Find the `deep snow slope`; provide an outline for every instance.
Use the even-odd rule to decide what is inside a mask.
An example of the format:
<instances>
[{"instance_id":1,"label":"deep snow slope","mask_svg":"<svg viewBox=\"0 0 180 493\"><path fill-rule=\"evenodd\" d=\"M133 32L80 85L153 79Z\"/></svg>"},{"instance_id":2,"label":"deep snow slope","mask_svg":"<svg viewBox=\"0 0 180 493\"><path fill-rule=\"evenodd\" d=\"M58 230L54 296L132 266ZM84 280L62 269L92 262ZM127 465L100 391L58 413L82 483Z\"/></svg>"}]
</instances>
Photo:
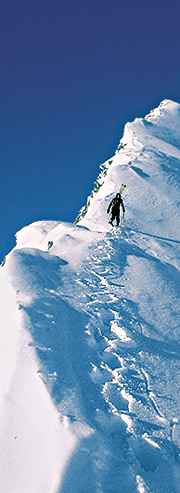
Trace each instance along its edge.
<instances>
[{"instance_id":1,"label":"deep snow slope","mask_svg":"<svg viewBox=\"0 0 180 493\"><path fill-rule=\"evenodd\" d=\"M27 226L17 233L17 245L8 256L0 273L1 299L0 322L1 360L0 409L1 417L0 440L0 493L180 493L180 306L179 297L180 275L180 259L179 255L180 237L179 209L180 205L180 105L167 100L145 118L127 124L121 141L115 155L105 163L85 207L81 211L74 225L60 222L42 221ZM126 209L126 228L110 227L106 210L111 199L120 187L121 183L127 184L123 196Z\"/></svg>"}]
</instances>

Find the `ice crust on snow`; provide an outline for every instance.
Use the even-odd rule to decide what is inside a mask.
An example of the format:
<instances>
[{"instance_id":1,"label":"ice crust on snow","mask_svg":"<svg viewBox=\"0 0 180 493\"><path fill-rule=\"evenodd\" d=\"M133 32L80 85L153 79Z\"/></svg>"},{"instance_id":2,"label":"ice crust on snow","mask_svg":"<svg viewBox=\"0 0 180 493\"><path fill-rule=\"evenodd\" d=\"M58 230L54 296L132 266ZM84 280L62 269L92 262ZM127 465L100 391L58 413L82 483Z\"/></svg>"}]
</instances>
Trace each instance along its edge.
<instances>
[{"instance_id":1,"label":"ice crust on snow","mask_svg":"<svg viewBox=\"0 0 180 493\"><path fill-rule=\"evenodd\" d=\"M115 155L103 164L95 188L74 225L57 221L39 221L23 228L16 236L17 242L0 271L1 300L0 321L1 358L0 409L1 416L0 477L0 493L155 493L180 493L180 308L179 297L180 275L180 220L179 216L180 198L180 105L166 99L146 117L127 124ZM107 206L114 195L119 189L122 182L127 186L123 194L126 211L126 228L111 228L108 223ZM52 246L48 251L49 240Z\"/></svg>"}]
</instances>

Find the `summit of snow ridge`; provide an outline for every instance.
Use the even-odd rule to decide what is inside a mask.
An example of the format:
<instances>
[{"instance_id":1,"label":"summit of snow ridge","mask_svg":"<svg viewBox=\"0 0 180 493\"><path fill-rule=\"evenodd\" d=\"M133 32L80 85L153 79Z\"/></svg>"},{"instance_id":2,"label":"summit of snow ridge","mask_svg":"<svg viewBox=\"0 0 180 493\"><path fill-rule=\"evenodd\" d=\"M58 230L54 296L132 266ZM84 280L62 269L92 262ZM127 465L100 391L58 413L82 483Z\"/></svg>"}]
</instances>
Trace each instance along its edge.
<instances>
[{"instance_id":1,"label":"summit of snow ridge","mask_svg":"<svg viewBox=\"0 0 180 493\"><path fill-rule=\"evenodd\" d=\"M149 114L145 116L145 119L149 121L152 121L154 118L161 117L167 118L167 120L171 119L171 116L173 116L173 118L176 118L180 116L180 104L171 100L167 99L166 99L162 101L158 107L152 110L151 110Z\"/></svg>"},{"instance_id":2,"label":"summit of snow ridge","mask_svg":"<svg viewBox=\"0 0 180 493\"><path fill-rule=\"evenodd\" d=\"M123 136L119 144L116 152L119 152L129 145L135 149L136 146L136 151L143 146L143 151L146 148L153 147L158 152L162 152L168 155L171 155L179 159L180 141L180 104L174 102L169 100L164 100L160 105L143 118L137 118L132 122L128 122L125 126Z\"/></svg>"},{"instance_id":3,"label":"summit of snow ridge","mask_svg":"<svg viewBox=\"0 0 180 493\"><path fill-rule=\"evenodd\" d=\"M132 122L128 122L125 126L123 136L118 146L117 151L119 152L126 144L135 140L135 137L139 141L143 141L145 134L162 140L169 144L174 146L180 149L180 104L166 99L167 100L162 101L158 107L152 110L143 118L137 118Z\"/></svg>"},{"instance_id":4,"label":"summit of snow ridge","mask_svg":"<svg viewBox=\"0 0 180 493\"><path fill-rule=\"evenodd\" d=\"M145 117L145 122L151 125L153 131L157 138L164 140L170 144L175 146L180 150L180 104L174 102L169 100L164 100L158 107L150 112L150 114Z\"/></svg>"}]
</instances>

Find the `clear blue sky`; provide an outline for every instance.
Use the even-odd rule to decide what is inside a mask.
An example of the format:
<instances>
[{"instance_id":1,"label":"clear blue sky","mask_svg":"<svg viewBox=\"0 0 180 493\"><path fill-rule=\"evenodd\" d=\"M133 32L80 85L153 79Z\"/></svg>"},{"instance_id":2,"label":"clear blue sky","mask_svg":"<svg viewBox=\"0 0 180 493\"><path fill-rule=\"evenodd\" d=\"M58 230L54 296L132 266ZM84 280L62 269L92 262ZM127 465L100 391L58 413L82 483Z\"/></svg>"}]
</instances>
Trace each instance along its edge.
<instances>
[{"instance_id":1,"label":"clear blue sky","mask_svg":"<svg viewBox=\"0 0 180 493\"><path fill-rule=\"evenodd\" d=\"M0 260L14 245L14 235L17 230L33 221L47 219L69 221L73 221L79 210L85 203L99 172L99 165L113 155L123 131L125 123L137 117L142 117L166 98L180 102L180 7L179 0L125 0L1 0L0 9L0 163L1 167L0 196L1 213L0 218Z\"/></svg>"}]
</instances>

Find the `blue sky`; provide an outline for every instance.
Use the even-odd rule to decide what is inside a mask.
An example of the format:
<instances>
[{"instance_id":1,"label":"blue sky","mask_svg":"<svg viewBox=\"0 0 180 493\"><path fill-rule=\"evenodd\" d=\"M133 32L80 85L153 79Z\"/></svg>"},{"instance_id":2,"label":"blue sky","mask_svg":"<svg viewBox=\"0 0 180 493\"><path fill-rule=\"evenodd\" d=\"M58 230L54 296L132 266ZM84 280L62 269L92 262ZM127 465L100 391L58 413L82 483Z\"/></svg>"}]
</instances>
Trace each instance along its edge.
<instances>
[{"instance_id":1,"label":"blue sky","mask_svg":"<svg viewBox=\"0 0 180 493\"><path fill-rule=\"evenodd\" d=\"M84 205L99 171L99 165L114 154L126 122L131 121L136 117L142 117L166 98L180 102L180 35L179 24L180 10L179 1L155 0L147 1L117 0L20 0L1 0L0 12L0 161L1 165L0 198L1 211L0 218L1 241L0 248L0 260L14 246L14 235L17 230L34 221L43 219L73 221L82 205Z\"/></svg>"}]
</instances>

